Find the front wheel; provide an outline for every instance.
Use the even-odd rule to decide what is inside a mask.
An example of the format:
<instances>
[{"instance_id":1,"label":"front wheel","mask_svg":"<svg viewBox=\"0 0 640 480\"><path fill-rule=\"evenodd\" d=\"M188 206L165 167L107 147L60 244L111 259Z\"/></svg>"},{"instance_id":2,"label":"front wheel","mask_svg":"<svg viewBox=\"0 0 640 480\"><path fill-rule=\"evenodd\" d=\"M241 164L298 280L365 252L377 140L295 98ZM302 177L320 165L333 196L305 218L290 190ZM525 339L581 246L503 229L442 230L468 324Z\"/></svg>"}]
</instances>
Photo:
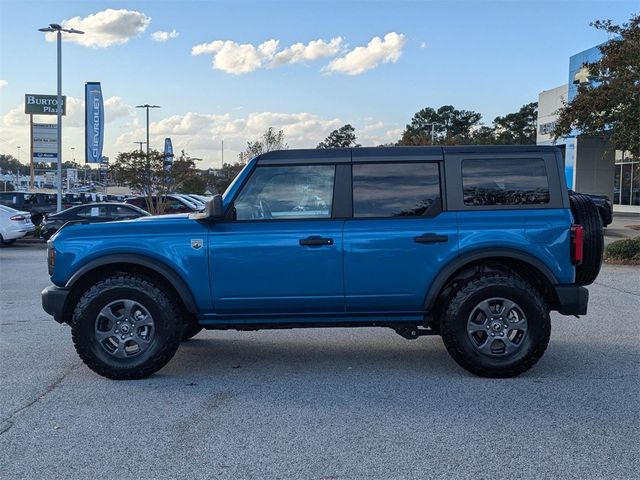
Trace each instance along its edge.
<instances>
[{"instance_id":1,"label":"front wheel","mask_svg":"<svg viewBox=\"0 0 640 480\"><path fill-rule=\"evenodd\" d=\"M536 364L545 352L550 336L550 319L548 310L539 292L517 276L498 274L481 276L468 282L455 294L442 318L440 327L444 344L453 359L461 366L470 372L483 377L504 378L516 376L526 371Z\"/></svg>"},{"instance_id":2,"label":"front wheel","mask_svg":"<svg viewBox=\"0 0 640 480\"><path fill-rule=\"evenodd\" d=\"M176 306L164 290L145 277L125 274L119 274L97 282L84 293L76 305L71 322L73 341L78 355L89 368L100 375L116 380L144 378L154 373L166 365L176 352L182 336L182 318Z\"/></svg>"}]
</instances>

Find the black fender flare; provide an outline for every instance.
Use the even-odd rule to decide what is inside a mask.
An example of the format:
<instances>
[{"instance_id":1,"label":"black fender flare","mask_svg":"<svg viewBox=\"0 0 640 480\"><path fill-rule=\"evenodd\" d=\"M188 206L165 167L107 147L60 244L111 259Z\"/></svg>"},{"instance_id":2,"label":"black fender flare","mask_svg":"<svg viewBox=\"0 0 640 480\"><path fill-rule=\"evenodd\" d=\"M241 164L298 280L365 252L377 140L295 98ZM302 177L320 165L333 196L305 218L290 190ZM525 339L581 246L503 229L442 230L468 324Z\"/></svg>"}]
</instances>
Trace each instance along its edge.
<instances>
[{"instance_id":1,"label":"black fender flare","mask_svg":"<svg viewBox=\"0 0 640 480\"><path fill-rule=\"evenodd\" d=\"M138 265L154 271L161 276L173 286L178 294L188 312L194 314L198 311L193 295L185 282L175 270L166 264L158 260L143 255L129 254L112 254L100 257L89 262L76 271L66 283L65 287L70 289L75 283L87 273L99 267L111 264L129 264Z\"/></svg>"},{"instance_id":2,"label":"black fender flare","mask_svg":"<svg viewBox=\"0 0 640 480\"><path fill-rule=\"evenodd\" d=\"M518 250L507 248L487 248L464 253L447 264L437 275L431 284L425 298L424 307L426 311L431 311L440 293L444 287L448 279L457 271L467 265L482 259L493 258L507 258L521 261L529 264L537 269L546 279L552 285L559 284L550 269L539 260L530 254Z\"/></svg>"}]
</instances>

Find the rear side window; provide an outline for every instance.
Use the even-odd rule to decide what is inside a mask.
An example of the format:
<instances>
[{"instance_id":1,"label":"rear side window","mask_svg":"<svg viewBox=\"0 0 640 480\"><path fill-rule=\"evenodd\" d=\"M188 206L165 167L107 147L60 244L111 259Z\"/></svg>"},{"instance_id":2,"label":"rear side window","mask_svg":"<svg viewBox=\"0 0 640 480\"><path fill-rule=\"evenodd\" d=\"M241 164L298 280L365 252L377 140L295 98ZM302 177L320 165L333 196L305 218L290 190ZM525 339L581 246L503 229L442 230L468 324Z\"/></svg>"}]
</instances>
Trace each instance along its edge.
<instances>
[{"instance_id":1,"label":"rear side window","mask_svg":"<svg viewBox=\"0 0 640 480\"><path fill-rule=\"evenodd\" d=\"M542 159L468 159L462 161L462 173L464 204L470 206L528 205L547 204L550 198L549 185L545 164Z\"/></svg>"},{"instance_id":2,"label":"rear side window","mask_svg":"<svg viewBox=\"0 0 640 480\"><path fill-rule=\"evenodd\" d=\"M441 207L439 169L438 164L433 162L412 162L410 163L388 163L354 164L352 172L353 176L353 208L354 218L381 217L410 217L429 216L439 212Z\"/></svg>"}]
</instances>

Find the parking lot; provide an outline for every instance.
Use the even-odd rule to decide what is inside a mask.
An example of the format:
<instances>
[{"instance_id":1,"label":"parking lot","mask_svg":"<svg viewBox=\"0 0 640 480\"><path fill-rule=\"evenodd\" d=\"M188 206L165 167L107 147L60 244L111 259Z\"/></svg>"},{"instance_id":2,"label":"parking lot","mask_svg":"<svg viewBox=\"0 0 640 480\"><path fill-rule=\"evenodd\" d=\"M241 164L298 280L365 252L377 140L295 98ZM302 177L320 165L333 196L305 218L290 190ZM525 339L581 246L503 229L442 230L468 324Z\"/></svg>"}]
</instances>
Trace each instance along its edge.
<instances>
[{"instance_id":1,"label":"parking lot","mask_svg":"<svg viewBox=\"0 0 640 480\"><path fill-rule=\"evenodd\" d=\"M147 380L123 382L110 381L89 371L76 356L68 327L56 324L40 307L40 292L48 283L44 244L24 242L0 250L0 479L35 478L289 478L293 479L400 478L522 478L637 479L640 466L640 268L606 266L591 289L590 314L580 319L553 314L552 340L542 362L521 377L505 380L475 378L454 364L437 336L408 341L387 329L341 329L244 332L204 332L183 345L168 366Z\"/></svg>"}]
</instances>

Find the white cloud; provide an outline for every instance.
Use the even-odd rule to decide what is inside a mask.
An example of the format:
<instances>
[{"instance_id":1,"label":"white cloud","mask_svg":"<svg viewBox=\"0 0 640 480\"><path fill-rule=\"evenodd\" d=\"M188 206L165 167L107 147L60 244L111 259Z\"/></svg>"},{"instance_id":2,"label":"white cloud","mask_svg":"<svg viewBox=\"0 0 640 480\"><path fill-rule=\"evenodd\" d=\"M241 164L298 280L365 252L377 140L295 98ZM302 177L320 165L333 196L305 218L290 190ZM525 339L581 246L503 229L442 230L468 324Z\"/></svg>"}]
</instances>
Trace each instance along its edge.
<instances>
[{"instance_id":1,"label":"white cloud","mask_svg":"<svg viewBox=\"0 0 640 480\"><path fill-rule=\"evenodd\" d=\"M274 56L273 60L269 66L274 67L286 64L290 64L316 60L325 57L331 57L337 54L342 46L343 41L342 37L336 37L327 42L321 39L311 41L307 44L300 43L296 43L280 51Z\"/></svg>"},{"instance_id":2,"label":"white cloud","mask_svg":"<svg viewBox=\"0 0 640 480\"><path fill-rule=\"evenodd\" d=\"M427 46L427 44L424 40L422 43L421 41L420 47L421 49L425 49Z\"/></svg>"},{"instance_id":3,"label":"white cloud","mask_svg":"<svg viewBox=\"0 0 640 480\"><path fill-rule=\"evenodd\" d=\"M161 42L165 42L171 39L176 39L179 35L179 34L174 28L171 32L165 31L159 31L153 32L151 36L154 41Z\"/></svg>"},{"instance_id":4,"label":"white cloud","mask_svg":"<svg viewBox=\"0 0 640 480\"><path fill-rule=\"evenodd\" d=\"M0 79L0 88L5 86L8 85L8 81L6 80Z\"/></svg>"},{"instance_id":5,"label":"white cloud","mask_svg":"<svg viewBox=\"0 0 640 480\"><path fill-rule=\"evenodd\" d=\"M390 32L385 35L383 39L379 37L375 37L365 46L356 47L342 56L331 61L324 70L330 72L334 72L343 73L349 75L359 75L382 64L391 62L394 63L400 58L406 39L405 35L394 32Z\"/></svg>"},{"instance_id":6,"label":"white cloud","mask_svg":"<svg viewBox=\"0 0 640 480\"><path fill-rule=\"evenodd\" d=\"M62 22L63 28L72 28L83 31L85 35L75 34L62 34L64 40L89 47L100 48L105 48L112 45L123 44L144 32L152 19L141 12L122 9L107 9L85 17L77 16ZM55 41L57 33L46 33L46 41Z\"/></svg>"},{"instance_id":7,"label":"white cloud","mask_svg":"<svg viewBox=\"0 0 640 480\"><path fill-rule=\"evenodd\" d=\"M228 40L216 40L212 42L199 44L192 47L192 55L213 54L213 68L233 74L240 74L249 73L262 68L272 68L284 65L316 60L337 55L344 44L342 37L335 37L328 41L320 39L310 41L306 44L302 43L296 43L278 51L279 40L274 39L268 40L258 45L248 44L241 44Z\"/></svg>"},{"instance_id":8,"label":"white cloud","mask_svg":"<svg viewBox=\"0 0 640 480\"><path fill-rule=\"evenodd\" d=\"M213 68L237 75L252 72L260 68L274 56L278 46L278 40L271 39L264 42L257 46L250 44L239 44L235 42L218 40L208 43L197 45L192 48L192 55L213 54Z\"/></svg>"},{"instance_id":9,"label":"white cloud","mask_svg":"<svg viewBox=\"0 0 640 480\"><path fill-rule=\"evenodd\" d=\"M123 118L132 117L136 115L135 108L131 105L127 104L119 97L114 96L108 98L104 101L105 117L106 122L111 122Z\"/></svg>"}]
</instances>

